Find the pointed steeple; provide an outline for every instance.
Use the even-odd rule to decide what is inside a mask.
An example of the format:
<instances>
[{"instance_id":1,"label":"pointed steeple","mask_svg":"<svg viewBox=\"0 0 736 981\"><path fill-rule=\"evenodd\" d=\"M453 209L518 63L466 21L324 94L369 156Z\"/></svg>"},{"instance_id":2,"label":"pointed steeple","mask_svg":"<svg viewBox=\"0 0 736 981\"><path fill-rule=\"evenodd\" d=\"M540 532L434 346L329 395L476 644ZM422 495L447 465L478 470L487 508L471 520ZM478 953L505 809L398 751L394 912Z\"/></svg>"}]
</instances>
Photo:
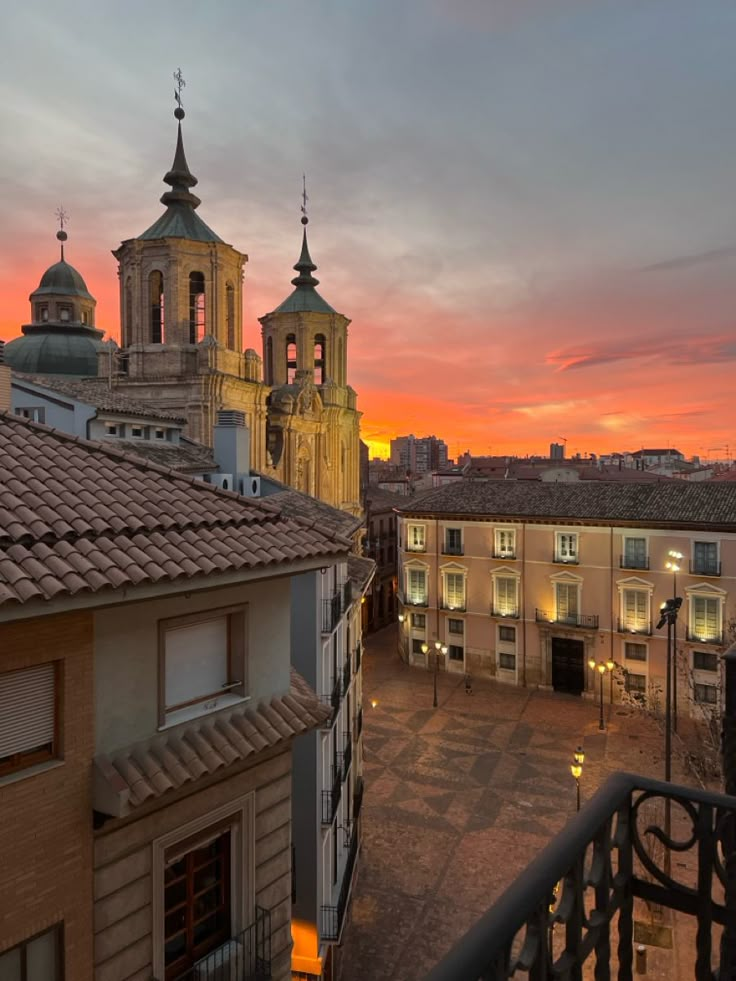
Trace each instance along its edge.
<instances>
[{"instance_id":1,"label":"pointed steeple","mask_svg":"<svg viewBox=\"0 0 736 981\"><path fill-rule=\"evenodd\" d=\"M303 235L301 253L299 259L293 268L298 274L291 282L295 289L292 294L277 307L274 313L280 313L304 311L334 313L336 312L323 298L317 291L315 287L319 284L319 280L311 274L318 268L312 260L309 252L306 227L309 221L306 211L307 196L306 191L306 183L304 179L303 202L301 209L302 215Z\"/></svg>"},{"instance_id":2,"label":"pointed steeple","mask_svg":"<svg viewBox=\"0 0 736 981\"><path fill-rule=\"evenodd\" d=\"M197 178L190 172L184 151L181 121L185 115L184 110L178 105L174 112L174 114L178 121L178 128L177 141L174 160L171 168L162 179L173 189L164 193L160 200L162 204L168 205L176 202L187 204L195 210L202 201L188 189L198 184Z\"/></svg>"},{"instance_id":3,"label":"pointed steeple","mask_svg":"<svg viewBox=\"0 0 736 981\"><path fill-rule=\"evenodd\" d=\"M292 268L300 274L290 282L298 288L304 288L313 289L319 284L319 280L315 278L312 274L317 268L311 259L308 248L306 225L308 224L308 219L306 215L302 217L301 222L304 227L301 253L298 261Z\"/></svg>"}]
</instances>

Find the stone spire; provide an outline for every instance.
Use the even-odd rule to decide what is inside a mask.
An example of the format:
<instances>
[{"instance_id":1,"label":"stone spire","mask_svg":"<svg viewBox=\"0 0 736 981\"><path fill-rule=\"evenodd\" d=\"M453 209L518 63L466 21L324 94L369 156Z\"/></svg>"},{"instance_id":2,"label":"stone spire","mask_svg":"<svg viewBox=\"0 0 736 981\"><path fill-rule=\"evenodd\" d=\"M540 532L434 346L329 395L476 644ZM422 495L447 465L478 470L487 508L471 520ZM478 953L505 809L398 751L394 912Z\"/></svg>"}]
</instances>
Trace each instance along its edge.
<instances>
[{"instance_id":1,"label":"stone spire","mask_svg":"<svg viewBox=\"0 0 736 981\"><path fill-rule=\"evenodd\" d=\"M188 189L198 184L197 178L190 172L184 151L181 122L185 115L181 100L181 89L185 84L179 69L174 76L177 83L177 90L174 95L177 103L174 115L178 122L177 142L173 164L171 168L164 177L164 182L173 189L164 193L161 198L161 203L168 205L175 203L187 204L196 209L202 201Z\"/></svg>"},{"instance_id":2,"label":"stone spire","mask_svg":"<svg viewBox=\"0 0 736 981\"><path fill-rule=\"evenodd\" d=\"M304 227L301 253L298 261L292 268L300 274L290 282L298 288L313 289L319 284L319 280L315 278L312 274L317 268L311 259L308 248L306 226L308 223L308 218L305 214L300 221Z\"/></svg>"}]
</instances>

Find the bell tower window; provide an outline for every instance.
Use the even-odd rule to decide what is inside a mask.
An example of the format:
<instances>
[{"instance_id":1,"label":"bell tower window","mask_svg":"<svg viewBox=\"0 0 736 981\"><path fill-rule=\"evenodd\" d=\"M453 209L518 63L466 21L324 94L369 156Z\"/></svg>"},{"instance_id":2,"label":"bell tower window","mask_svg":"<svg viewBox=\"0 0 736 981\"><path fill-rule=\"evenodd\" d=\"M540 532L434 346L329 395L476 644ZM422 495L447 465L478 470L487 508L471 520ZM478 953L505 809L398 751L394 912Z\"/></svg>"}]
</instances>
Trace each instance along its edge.
<instances>
[{"instance_id":1,"label":"bell tower window","mask_svg":"<svg viewBox=\"0 0 736 981\"><path fill-rule=\"evenodd\" d=\"M132 290L132 281L130 276L126 280L124 300L124 329L123 346L129 346L132 342L132 307L133 303Z\"/></svg>"},{"instance_id":2,"label":"bell tower window","mask_svg":"<svg viewBox=\"0 0 736 981\"><path fill-rule=\"evenodd\" d=\"M325 355L326 347L324 335L319 334L315 336L314 345L314 384L319 385L324 384L325 378Z\"/></svg>"},{"instance_id":3,"label":"bell tower window","mask_svg":"<svg viewBox=\"0 0 736 981\"><path fill-rule=\"evenodd\" d=\"M163 274L159 271L153 271L149 277L150 311L150 342L154 344L164 343L164 287Z\"/></svg>"},{"instance_id":4,"label":"bell tower window","mask_svg":"<svg viewBox=\"0 0 736 981\"><path fill-rule=\"evenodd\" d=\"M205 297L205 285L204 274L200 272L192 272L189 276L189 316L190 320L189 343L196 344L203 340L206 330Z\"/></svg>"},{"instance_id":5,"label":"bell tower window","mask_svg":"<svg viewBox=\"0 0 736 981\"><path fill-rule=\"evenodd\" d=\"M266 341L266 354L265 377L267 385L273 385L273 341L270 336Z\"/></svg>"},{"instance_id":6,"label":"bell tower window","mask_svg":"<svg viewBox=\"0 0 736 981\"><path fill-rule=\"evenodd\" d=\"M296 339L295 335L291 334L286 337L286 358L287 380L287 384L292 384L295 379L297 368L297 352Z\"/></svg>"},{"instance_id":7,"label":"bell tower window","mask_svg":"<svg viewBox=\"0 0 736 981\"><path fill-rule=\"evenodd\" d=\"M232 283L226 284L226 315L227 337L227 346L229 350L235 350L236 345L235 336L235 304L234 289Z\"/></svg>"}]
</instances>

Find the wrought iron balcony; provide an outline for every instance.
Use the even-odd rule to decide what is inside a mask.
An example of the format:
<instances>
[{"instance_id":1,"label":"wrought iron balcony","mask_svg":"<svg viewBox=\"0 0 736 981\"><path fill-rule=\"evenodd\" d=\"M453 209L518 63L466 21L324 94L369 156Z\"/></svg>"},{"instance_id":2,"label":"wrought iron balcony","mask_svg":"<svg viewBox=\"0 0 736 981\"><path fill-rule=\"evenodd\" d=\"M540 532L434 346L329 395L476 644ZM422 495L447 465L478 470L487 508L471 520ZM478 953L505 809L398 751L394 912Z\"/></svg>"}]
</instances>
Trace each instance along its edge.
<instances>
[{"instance_id":1,"label":"wrought iron balcony","mask_svg":"<svg viewBox=\"0 0 736 981\"><path fill-rule=\"evenodd\" d=\"M330 599L324 599L322 602L322 634L330 634L336 627L340 620L342 612L341 599L341 594L338 589Z\"/></svg>"},{"instance_id":2,"label":"wrought iron balcony","mask_svg":"<svg viewBox=\"0 0 736 981\"><path fill-rule=\"evenodd\" d=\"M503 609L492 605L491 610L491 616L500 618L511 619L518 619L520 614L518 608L515 608L511 610L507 609Z\"/></svg>"},{"instance_id":3,"label":"wrought iron balcony","mask_svg":"<svg viewBox=\"0 0 736 981\"><path fill-rule=\"evenodd\" d=\"M343 780L347 780L352 760L352 741L351 736L348 732L345 737L344 747L344 751L342 755L343 766L342 775Z\"/></svg>"},{"instance_id":4,"label":"wrought iron balcony","mask_svg":"<svg viewBox=\"0 0 736 981\"><path fill-rule=\"evenodd\" d=\"M721 577L721 562L704 559L691 559L689 564L690 574L708 577Z\"/></svg>"},{"instance_id":5,"label":"wrought iron balcony","mask_svg":"<svg viewBox=\"0 0 736 981\"><path fill-rule=\"evenodd\" d=\"M442 549L442 554L446 555L461 556L464 554L464 550L462 544L458 545L454 545L444 542Z\"/></svg>"},{"instance_id":6,"label":"wrought iron balcony","mask_svg":"<svg viewBox=\"0 0 736 981\"><path fill-rule=\"evenodd\" d=\"M352 676L351 658L348 656L343 667L343 695L347 694L350 684Z\"/></svg>"},{"instance_id":7,"label":"wrought iron balcony","mask_svg":"<svg viewBox=\"0 0 736 981\"><path fill-rule=\"evenodd\" d=\"M551 611L536 609L535 614L536 622L541 623L548 622L546 623L598 630L599 620L598 615L587 615L576 613L571 613L564 615Z\"/></svg>"},{"instance_id":8,"label":"wrought iron balcony","mask_svg":"<svg viewBox=\"0 0 736 981\"><path fill-rule=\"evenodd\" d=\"M416 607L427 608L429 604L427 595L422 596L414 596L416 597L407 596L403 601L404 605Z\"/></svg>"},{"instance_id":9,"label":"wrought iron balcony","mask_svg":"<svg viewBox=\"0 0 736 981\"><path fill-rule=\"evenodd\" d=\"M450 613L455 612L459 613L466 611L466 606L465 601L460 602L462 603L452 605L444 601L441 604L441 609Z\"/></svg>"},{"instance_id":10,"label":"wrought iron balcony","mask_svg":"<svg viewBox=\"0 0 736 981\"><path fill-rule=\"evenodd\" d=\"M632 979L634 972L634 911L636 899L691 915L696 921L695 949L688 955L680 945L679 956L683 972L701 981L712 978L713 925L734 927L733 894L724 902L721 895L734 871L723 858L730 855L736 829L736 798L649 779L621 772L611 777L435 968L425 981L477 981L522 976L536 979L593 977L592 960L596 979ZM687 854L697 871L688 872L683 860ZM670 814L677 829L673 838L667 829ZM610 936L616 920L616 940Z\"/></svg>"},{"instance_id":11,"label":"wrought iron balcony","mask_svg":"<svg viewBox=\"0 0 736 981\"><path fill-rule=\"evenodd\" d=\"M321 700L325 704L330 706L332 710L332 716L324 725L329 728L333 724L340 706L342 693L342 687L340 678L338 677L330 693L323 695Z\"/></svg>"},{"instance_id":12,"label":"wrought iron balcony","mask_svg":"<svg viewBox=\"0 0 736 981\"><path fill-rule=\"evenodd\" d=\"M426 544L419 545L413 544L407 544L405 547L405 551L413 553L426 553Z\"/></svg>"},{"instance_id":13,"label":"wrought iron balcony","mask_svg":"<svg viewBox=\"0 0 736 981\"><path fill-rule=\"evenodd\" d=\"M363 722L363 710L361 706L357 712L355 717L354 730L354 741L357 741L360 736L362 732Z\"/></svg>"},{"instance_id":14,"label":"wrought iron balcony","mask_svg":"<svg viewBox=\"0 0 736 981\"><path fill-rule=\"evenodd\" d=\"M339 940L340 934L350 892L354 867L358 848L358 837L355 822L353 822L349 850L337 906L322 906L320 912L320 932L322 940L335 941Z\"/></svg>"},{"instance_id":15,"label":"wrought iron balcony","mask_svg":"<svg viewBox=\"0 0 736 981\"><path fill-rule=\"evenodd\" d=\"M620 558L620 569L643 570L649 570L649 557L640 557L621 555Z\"/></svg>"},{"instance_id":16,"label":"wrought iron balcony","mask_svg":"<svg viewBox=\"0 0 736 981\"><path fill-rule=\"evenodd\" d=\"M364 791L364 782L362 777L358 777L355 783L353 798L353 820L357 822L362 806Z\"/></svg>"},{"instance_id":17,"label":"wrought iron balcony","mask_svg":"<svg viewBox=\"0 0 736 981\"><path fill-rule=\"evenodd\" d=\"M723 644L723 634L721 631L717 632L701 630L699 631L689 627L686 632L686 638L688 642L693 642L701 644L720 646Z\"/></svg>"},{"instance_id":18,"label":"wrought iron balcony","mask_svg":"<svg viewBox=\"0 0 736 981\"><path fill-rule=\"evenodd\" d=\"M552 561L557 564L574 565L579 565L579 557L577 556L562 555L556 551L554 551Z\"/></svg>"},{"instance_id":19,"label":"wrought iron balcony","mask_svg":"<svg viewBox=\"0 0 736 981\"><path fill-rule=\"evenodd\" d=\"M619 617L617 621L618 625L617 630L621 633L652 636L652 621L647 621L627 620L629 619Z\"/></svg>"},{"instance_id":20,"label":"wrought iron balcony","mask_svg":"<svg viewBox=\"0 0 736 981\"><path fill-rule=\"evenodd\" d=\"M361 663L362 653L362 644L358 643L355 649L354 664L354 668L356 674L359 671Z\"/></svg>"},{"instance_id":21,"label":"wrought iron balcony","mask_svg":"<svg viewBox=\"0 0 736 981\"><path fill-rule=\"evenodd\" d=\"M350 580L346 580L341 587L342 612L346 612L352 601L352 585Z\"/></svg>"},{"instance_id":22,"label":"wrought iron balcony","mask_svg":"<svg viewBox=\"0 0 736 981\"><path fill-rule=\"evenodd\" d=\"M250 926L199 960L183 974L177 975L176 981L239 981L270 981L272 976L271 967L271 918L270 911L257 906L255 912L256 918Z\"/></svg>"},{"instance_id":23,"label":"wrought iron balcony","mask_svg":"<svg viewBox=\"0 0 736 981\"><path fill-rule=\"evenodd\" d=\"M321 809L321 822L324 826L332 823L336 814L340 802L342 787L342 753L336 754L338 758L336 764L331 767L332 775L332 785L330 789L326 790L322 790L321 795L322 808Z\"/></svg>"},{"instance_id":24,"label":"wrought iron balcony","mask_svg":"<svg viewBox=\"0 0 736 981\"><path fill-rule=\"evenodd\" d=\"M499 551L494 549L492 553L492 558L496 560L510 560L508 561L516 560L517 556L515 550L511 551Z\"/></svg>"}]
</instances>

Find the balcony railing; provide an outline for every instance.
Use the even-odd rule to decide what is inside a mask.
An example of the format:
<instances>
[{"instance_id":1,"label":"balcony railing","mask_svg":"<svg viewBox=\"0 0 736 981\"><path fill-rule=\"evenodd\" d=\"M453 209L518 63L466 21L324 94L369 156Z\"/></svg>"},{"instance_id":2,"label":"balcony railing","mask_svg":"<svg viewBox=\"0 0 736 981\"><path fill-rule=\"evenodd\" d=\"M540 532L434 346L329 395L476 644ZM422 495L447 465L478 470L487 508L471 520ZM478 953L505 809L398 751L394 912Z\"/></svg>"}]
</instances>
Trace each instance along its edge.
<instances>
[{"instance_id":1,"label":"balcony railing","mask_svg":"<svg viewBox=\"0 0 736 981\"><path fill-rule=\"evenodd\" d=\"M249 927L199 960L183 974L177 976L176 981L270 981L272 976L271 967L271 920L270 911L256 906L256 918Z\"/></svg>"},{"instance_id":2,"label":"balcony railing","mask_svg":"<svg viewBox=\"0 0 736 981\"><path fill-rule=\"evenodd\" d=\"M330 599L324 599L322 602L322 634L330 634L336 627L342 615L341 594L338 589Z\"/></svg>"},{"instance_id":3,"label":"balcony railing","mask_svg":"<svg viewBox=\"0 0 736 981\"><path fill-rule=\"evenodd\" d=\"M406 551L414 553L426 553L426 544L419 545L417 544L406 544Z\"/></svg>"},{"instance_id":4,"label":"balcony railing","mask_svg":"<svg viewBox=\"0 0 736 981\"><path fill-rule=\"evenodd\" d=\"M500 551L494 549L492 553L492 558L496 560L516 560L517 556L515 550L511 551Z\"/></svg>"},{"instance_id":5,"label":"balcony railing","mask_svg":"<svg viewBox=\"0 0 736 981\"><path fill-rule=\"evenodd\" d=\"M329 941L338 941L350 893L353 871L358 848L358 837L355 822L353 822L353 826L348 855L337 906L321 906L321 939Z\"/></svg>"},{"instance_id":6,"label":"balcony railing","mask_svg":"<svg viewBox=\"0 0 736 981\"><path fill-rule=\"evenodd\" d=\"M350 580L346 580L342 585L341 590L342 608L342 612L346 612L352 601L352 585Z\"/></svg>"},{"instance_id":7,"label":"balcony railing","mask_svg":"<svg viewBox=\"0 0 736 981\"><path fill-rule=\"evenodd\" d=\"M342 753L336 754L338 758L335 765L331 767L332 775L332 785L330 789L326 790L322 789L321 798L322 807L321 810L321 824L326 825L331 824L336 814L340 802L342 787Z\"/></svg>"},{"instance_id":8,"label":"balcony railing","mask_svg":"<svg viewBox=\"0 0 736 981\"><path fill-rule=\"evenodd\" d=\"M446 555L461 556L465 553L464 552L462 544L457 545L453 545L445 542L442 548L442 554Z\"/></svg>"},{"instance_id":9,"label":"balcony railing","mask_svg":"<svg viewBox=\"0 0 736 981\"><path fill-rule=\"evenodd\" d=\"M345 736L344 751L342 755L343 766L342 775L343 780L347 780L348 775L352 760L352 740L349 733Z\"/></svg>"},{"instance_id":10,"label":"balcony railing","mask_svg":"<svg viewBox=\"0 0 736 981\"><path fill-rule=\"evenodd\" d=\"M328 727L332 725L338 712L341 701L342 691L341 679L338 677L330 693L323 695L321 700L325 704L330 706L332 710L332 717L324 724Z\"/></svg>"},{"instance_id":11,"label":"balcony railing","mask_svg":"<svg viewBox=\"0 0 736 981\"><path fill-rule=\"evenodd\" d=\"M552 611L536 609L535 614L536 622L541 623L546 622L552 624L556 624L598 630L599 619L598 615L587 615L575 613L571 613L566 615L558 614Z\"/></svg>"},{"instance_id":12,"label":"balcony railing","mask_svg":"<svg viewBox=\"0 0 736 981\"><path fill-rule=\"evenodd\" d=\"M351 658L348 656L343 667L343 681L342 685L343 695L347 694L350 684L352 676Z\"/></svg>"},{"instance_id":13,"label":"balcony railing","mask_svg":"<svg viewBox=\"0 0 736 981\"><path fill-rule=\"evenodd\" d=\"M495 617L511 619L518 619L520 614L518 608L510 610L492 606L491 609L491 616Z\"/></svg>"},{"instance_id":14,"label":"balcony railing","mask_svg":"<svg viewBox=\"0 0 736 981\"><path fill-rule=\"evenodd\" d=\"M619 617L617 622L618 624L618 632L622 633L652 636L652 622L629 620Z\"/></svg>"},{"instance_id":15,"label":"balcony railing","mask_svg":"<svg viewBox=\"0 0 736 981\"><path fill-rule=\"evenodd\" d=\"M693 642L701 644L712 645L718 646L723 644L723 632L717 632L698 631L690 628L686 630L686 638L688 642Z\"/></svg>"},{"instance_id":16,"label":"balcony railing","mask_svg":"<svg viewBox=\"0 0 736 981\"><path fill-rule=\"evenodd\" d=\"M714 925L733 927L733 914L721 898L727 883L727 865L736 828L736 798L620 773L613 776L550 843L425 979L429 981L472 981L523 977L532 979L593 977L593 964L582 967L589 958L595 963L595 978L632 979L634 972L634 921L635 899L695 917L694 948L688 955L684 940L677 948L682 976L711 980L714 955ZM667 833L669 815L678 822L674 836ZM616 940L610 936L615 920Z\"/></svg>"},{"instance_id":17,"label":"balcony railing","mask_svg":"<svg viewBox=\"0 0 736 981\"><path fill-rule=\"evenodd\" d=\"M456 604L452 605L444 601L441 604L441 609L450 612L466 612L466 605L464 600Z\"/></svg>"},{"instance_id":18,"label":"balcony railing","mask_svg":"<svg viewBox=\"0 0 736 981\"><path fill-rule=\"evenodd\" d=\"M689 564L690 574L699 575L707 577L721 577L721 563L704 559L691 559Z\"/></svg>"},{"instance_id":19,"label":"balcony railing","mask_svg":"<svg viewBox=\"0 0 736 981\"><path fill-rule=\"evenodd\" d=\"M406 596L403 602L405 606L410 606L424 608L428 607L428 597L426 594L423 596Z\"/></svg>"},{"instance_id":20,"label":"balcony railing","mask_svg":"<svg viewBox=\"0 0 736 981\"><path fill-rule=\"evenodd\" d=\"M620 569L645 570L649 570L649 557L640 557L621 555L620 558Z\"/></svg>"},{"instance_id":21,"label":"balcony railing","mask_svg":"<svg viewBox=\"0 0 736 981\"><path fill-rule=\"evenodd\" d=\"M354 740L357 741L360 736L362 732L363 722L363 710L361 706L357 712L355 717L354 728Z\"/></svg>"},{"instance_id":22,"label":"balcony railing","mask_svg":"<svg viewBox=\"0 0 736 981\"><path fill-rule=\"evenodd\" d=\"M364 782L362 777L358 777L355 784L353 799L353 818L355 822L358 819L362 806L364 791Z\"/></svg>"},{"instance_id":23,"label":"balcony railing","mask_svg":"<svg viewBox=\"0 0 736 981\"><path fill-rule=\"evenodd\" d=\"M359 642L355 647L354 664L354 668L356 674L359 670L361 665L362 653L362 646Z\"/></svg>"},{"instance_id":24,"label":"balcony railing","mask_svg":"<svg viewBox=\"0 0 736 981\"><path fill-rule=\"evenodd\" d=\"M554 550L552 561L557 564L578 565L579 563L579 557L577 556L562 555Z\"/></svg>"}]
</instances>

